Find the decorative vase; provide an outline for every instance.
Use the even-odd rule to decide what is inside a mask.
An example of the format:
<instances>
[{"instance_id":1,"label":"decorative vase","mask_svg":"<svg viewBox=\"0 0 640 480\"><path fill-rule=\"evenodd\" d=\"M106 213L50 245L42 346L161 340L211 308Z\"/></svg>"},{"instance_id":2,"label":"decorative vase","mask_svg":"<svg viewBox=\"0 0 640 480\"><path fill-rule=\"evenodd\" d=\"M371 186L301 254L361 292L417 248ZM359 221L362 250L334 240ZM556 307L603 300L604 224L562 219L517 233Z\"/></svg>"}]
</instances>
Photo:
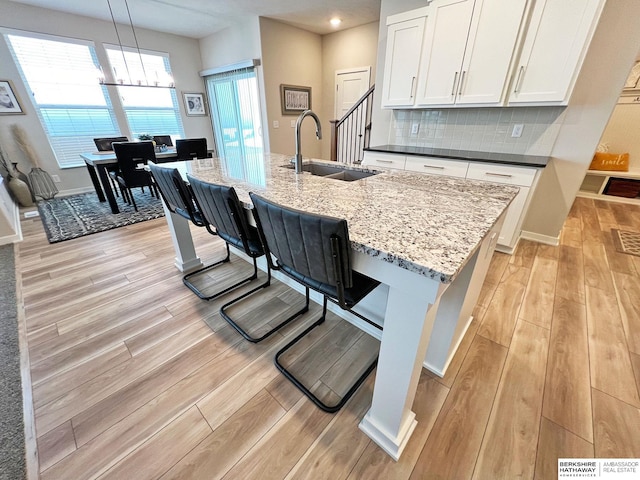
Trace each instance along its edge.
<instances>
[{"instance_id":1,"label":"decorative vase","mask_svg":"<svg viewBox=\"0 0 640 480\"><path fill-rule=\"evenodd\" d=\"M20 206L24 207L28 207L33 206L34 203L32 199L32 195L30 190L28 184L19 178L10 175L8 183L9 190L18 202Z\"/></svg>"},{"instance_id":2,"label":"decorative vase","mask_svg":"<svg viewBox=\"0 0 640 480\"><path fill-rule=\"evenodd\" d=\"M22 172L18 167L18 162L12 162L13 171L9 173L11 176L19 179L25 183L29 189L32 200L33 203L36 199L27 175Z\"/></svg>"}]
</instances>

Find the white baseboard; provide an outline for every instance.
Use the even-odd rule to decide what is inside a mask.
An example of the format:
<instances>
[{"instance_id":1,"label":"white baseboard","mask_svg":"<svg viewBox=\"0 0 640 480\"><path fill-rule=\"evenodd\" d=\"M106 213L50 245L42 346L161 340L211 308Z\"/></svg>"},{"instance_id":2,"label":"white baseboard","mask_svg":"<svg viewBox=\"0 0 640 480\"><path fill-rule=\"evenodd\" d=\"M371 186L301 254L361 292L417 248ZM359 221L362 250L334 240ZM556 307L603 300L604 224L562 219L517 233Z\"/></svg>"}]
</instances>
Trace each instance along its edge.
<instances>
[{"instance_id":1,"label":"white baseboard","mask_svg":"<svg viewBox=\"0 0 640 480\"><path fill-rule=\"evenodd\" d=\"M524 231L524 229L521 233L521 238L534 241L545 244L553 246L558 246L560 242L559 235L558 237L554 237L546 235L538 234L539 233Z\"/></svg>"},{"instance_id":2,"label":"white baseboard","mask_svg":"<svg viewBox=\"0 0 640 480\"><path fill-rule=\"evenodd\" d=\"M95 190L92 186L90 187L85 187L73 189L63 190L56 194L56 197L64 197L78 194L94 192L95 194Z\"/></svg>"}]
</instances>

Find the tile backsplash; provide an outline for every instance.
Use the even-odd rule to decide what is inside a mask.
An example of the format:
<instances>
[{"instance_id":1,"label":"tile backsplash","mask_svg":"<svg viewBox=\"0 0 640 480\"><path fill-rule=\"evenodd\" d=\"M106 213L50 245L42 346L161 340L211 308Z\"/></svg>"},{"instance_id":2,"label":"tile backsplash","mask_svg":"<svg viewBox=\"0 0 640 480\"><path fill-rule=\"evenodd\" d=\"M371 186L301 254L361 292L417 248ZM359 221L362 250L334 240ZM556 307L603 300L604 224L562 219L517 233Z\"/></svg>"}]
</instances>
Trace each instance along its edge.
<instances>
[{"instance_id":1,"label":"tile backsplash","mask_svg":"<svg viewBox=\"0 0 640 480\"><path fill-rule=\"evenodd\" d=\"M549 155L558 134L565 107L513 107L509 108L485 108L410 110L394 110L389 136L389 143L399 145L507 153L539 155ZM513 126L520 123L524 126L521 137L512 137ZM419 131L414 132L416 123Z\"/></svg>"}]
</instances>

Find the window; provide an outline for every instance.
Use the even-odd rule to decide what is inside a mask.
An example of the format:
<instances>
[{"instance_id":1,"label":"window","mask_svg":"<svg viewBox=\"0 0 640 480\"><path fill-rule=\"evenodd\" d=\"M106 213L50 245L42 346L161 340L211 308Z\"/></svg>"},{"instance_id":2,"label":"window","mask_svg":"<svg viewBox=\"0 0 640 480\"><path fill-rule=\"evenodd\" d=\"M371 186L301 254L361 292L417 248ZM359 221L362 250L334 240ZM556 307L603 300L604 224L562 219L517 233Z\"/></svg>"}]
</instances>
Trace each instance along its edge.
<instances>
[{"instance_id":1,"label":"window","mask_svg":"<svg viewBox=\"0 0 640 480\"><path fill-rule=\"evenodd\" d=\"M263 142L257 78L254 67L250 67L217 74L207 77L207 86L212 108L212 121L218 154L228 161L229 174L233 177L242 177L251 176L254 169L263 164Z\"/></svg>"},{"instance_id":2,"label":"window","mask_svg":"<svg viewBox=\"0 0 640 480\"><path fill-rule=\"evenodd\" d=\"M8 43L26 87L32 95L37 112L58 162L61 168L83 165L79 153L95 150L94 137L120 136L120 132L106 88L98 83L98 73L99 64L92 43L46 36L26 36L7 34Z\"/></svg>"},{"instance_id":3,"label":"window","mask_svg":"<svg viewBox=\"0 0 640 480\"><path fill-rule=\"evenodd\" d=\"M168 88L141 88L137 86L117 86L118 91L127 119L130 132L134 137L143 133L148 133L154 135L171 135L176 138L184 137L183 127L179 113L178 100L175 90ZM105 46L111 66L115 83L125 83L141 85L167 84L171 78L171 72L168 57L153 52L122 49L118 46Z\"/></svg>"}]
</instances>

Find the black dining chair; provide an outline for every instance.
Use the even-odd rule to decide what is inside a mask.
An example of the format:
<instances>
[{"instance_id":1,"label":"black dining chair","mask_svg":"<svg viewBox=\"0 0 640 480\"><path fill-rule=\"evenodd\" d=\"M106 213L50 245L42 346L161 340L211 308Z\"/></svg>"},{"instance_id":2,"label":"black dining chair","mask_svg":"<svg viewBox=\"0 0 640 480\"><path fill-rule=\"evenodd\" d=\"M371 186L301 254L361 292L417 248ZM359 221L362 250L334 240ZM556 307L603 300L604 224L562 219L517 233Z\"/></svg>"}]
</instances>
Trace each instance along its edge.
<instances>
[{"instance_id":1,"label":"black dining chair","mask_svg":"<svg viewBox=\"0 0 640 480\"><path fill-rule=\"evenodd\" d=\"M172 147L173 143L172 139L170 135L160 135L156 136L153 136L153 140L156 144L156 146L160 146L164 145L168 147Z\"/></svg>"},{"instance_id":2,"label":"black dining chair","mask_svg":"<svg viewBox=\"0 0 640 480\"><path fill-rule=\"evenodd\" d=\"M128 142L128 137L124 136L118 137L110 137L94 138L94 143L98 152L102 152L113 151L113 146L111 145L115 142ZM115 174L118 169L117 165L112 166L107 166L105 167L110 177L115 194L119 197L118 191L118 187L117 183L115 179Z\"/></svg>"},{"instance_id":3,"label":"black dining chair","mask_svg":"<svg viewBox=\"0 0 640 480\"><path fill-rule=\"evenodd\" d=\"M208 300L216 298L258 278L257 258L264 256L264 250L256 228L250 225L246 216L244 207L240 202L234 188L210 183L198 179L187 174L187 179L197 207L207 223L214 227L216 234L225 241L227 253L225 259L185 276L183 280L188 287L201 298ZM190 280L193 276L222 264L230 262L230 244L245 253L253 260L253 274L229 286L223 288L213 295L204 295ZM224 304L220 310L221 316L248 341L256 343L270 336L308 310L308 301L301 310L293 314L260 336L254 337L239 325L227 312L228 308L262 289L269 287L271 283L271 270L267 267L267 278L263 283Z\"/></svg>"},{"instance_id":4,"label":"black dining chair","mask_svg":"<svg viewBox=\"0 0 640 480\"><path fill-rule=\"evenodd\" d=\"M127 202L133 204L135 210L138 211L132 189L139 187L149 187L150 193L155 192L155 196L159 199L159 194L149 171L145 170L144 167L149 161L155 162L155 151L152 141L143 141L141 142L114 142L113 146L117 161L118 170L114 177L120 186L124 197Z\"/></svg>"},{"instance_id":5,"label":"black dining chair","mask_svg":"<svg viewBox=\"0 0 640 480\"><path fill-rule=\"evenodd\" d=\"M193 138L191 139L180 139L176 140L176 152L177 160L191 160L195 158L206 158L208 154L207 142L206 138Z\"/></svg>"},{"instance_id":6,"label":"black dining chair","mask_svg":"<svg viewBox=\"0 0 640 480\"><path fill-rule=\"evenodd\" d=\"M253 193L249 193L254 206L254 214L259 233L265 249L267 259L272 269L280 271L304 286L308 298L310 288L323 295L322 316L299 335L282 348L275 356L275 363L278 369L299 389L321 409L328 412L336 412L345 404L376 366L377 358L371 363L350 387L340 401L332 405L326 404L311 391L311 387L307 386L280 362L280 357L314 329L325 321L328 300L349 311L377 328L381 328L370 320L351 309L381 283L353 270L351 266L350 245L347 220L300 211L277 204Z\"/></svg>"},{"instance_id":7,"label":"black dining chair","mask_svg":"<svg viewBox=\"0 0 640 480\"><path fill-rule=\"evenodd\" d=\"M128 142L128 137L124 136L114 137L94 138L94 142L96 147L99 152L106 151L112 151L113 149L112 144L115 142Z\"/></svg>"}]
</instances>

